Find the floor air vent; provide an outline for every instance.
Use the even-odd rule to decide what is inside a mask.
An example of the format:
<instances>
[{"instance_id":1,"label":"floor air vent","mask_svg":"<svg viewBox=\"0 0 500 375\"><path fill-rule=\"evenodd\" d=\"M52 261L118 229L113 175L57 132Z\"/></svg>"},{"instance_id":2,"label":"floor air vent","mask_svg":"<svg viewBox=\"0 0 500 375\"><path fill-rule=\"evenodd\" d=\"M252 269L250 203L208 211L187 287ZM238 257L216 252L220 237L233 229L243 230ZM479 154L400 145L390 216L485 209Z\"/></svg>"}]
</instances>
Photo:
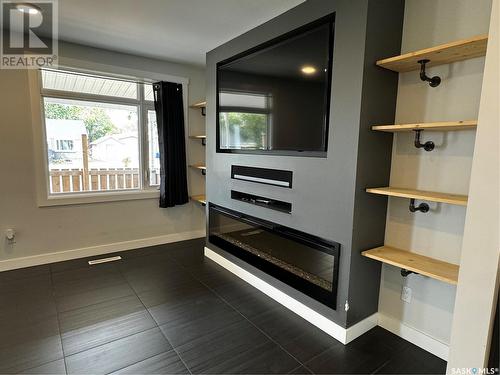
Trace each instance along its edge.
<instances>
[{"instance_id":1,"label":"floor air vent","mask_svg":"<svg viewBox=\"0 0 500 375\"><path fill-rule=\"evenodd\" d=\"M98 259L88 261L89 266L90 265L93 265L110 262L117 261L122 259L121 256L113 256L115 257L111 257Z\"/></svg>"}]
</instances>

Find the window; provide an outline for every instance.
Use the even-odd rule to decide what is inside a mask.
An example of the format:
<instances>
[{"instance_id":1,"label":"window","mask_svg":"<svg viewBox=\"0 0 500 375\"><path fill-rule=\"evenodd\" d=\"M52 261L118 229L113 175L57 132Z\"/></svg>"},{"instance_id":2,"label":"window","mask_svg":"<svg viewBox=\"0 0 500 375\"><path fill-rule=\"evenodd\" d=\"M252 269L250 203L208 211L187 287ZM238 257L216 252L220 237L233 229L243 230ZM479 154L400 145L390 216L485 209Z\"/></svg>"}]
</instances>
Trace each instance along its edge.
<instances>
[{"instance_id":1,"label":"window","mask_svg":"<svg viewBox=\"0 0 500 375\"><path fill-rule=\"evenodd\" d=\"M74 146L73 144L73 140L57 140L56 143L58 152L59 151L72 151Z\"/></svg>"},{"instance_id":2,"label":"window","mask_svg":"<svg viewBox=\"0 0 500 375\"><path fill-rule=\"evenodd\" d=\"M103 77L65 71L41 70L41 76L43 108L46 140L48 191L50 196L75 195L86 193L97 193L102 194L107 192L156 190L159 183L159 149L153 98L153 89L151 84L134 82L110 77Z\"/></svg>"}]
</instances>

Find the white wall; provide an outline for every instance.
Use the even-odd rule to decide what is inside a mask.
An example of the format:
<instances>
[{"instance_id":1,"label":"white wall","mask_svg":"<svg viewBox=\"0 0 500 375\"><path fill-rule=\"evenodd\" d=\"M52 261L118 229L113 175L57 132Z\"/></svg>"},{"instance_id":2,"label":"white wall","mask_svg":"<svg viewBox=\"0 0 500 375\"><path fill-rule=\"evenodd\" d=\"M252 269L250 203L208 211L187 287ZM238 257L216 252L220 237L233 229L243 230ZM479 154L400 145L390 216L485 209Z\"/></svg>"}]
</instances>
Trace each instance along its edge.
<instances>
[{"instance_id":1,"label":"white wall","mask_svg":"<svg viewBox=\"0 0 500 375\"><path fill-rule=\"evenodd\" d=\"M499 151L500 135L499 54L500 0L494 0L489 37L489 43L486 61L473 165L461 258L461 266L454 314L448 372L452 374L454 369L471 368L481 368L486 366L489 353L488 346L495 309L495 303L498 292L499 253L500 177L500 155Z\"/></svg>"},{"instance_id":2,"label":"white wall","mask_svg":"<svg viewBox=\"0 0 500 375\"><path fill-rule=\"evenodd\" d=\"M391 185L399 187L414 187L418 189L463 194L468 194L475 137L475 131L459 131L455 132L423 132L423 141L432 140L436 143L436 149L430 153L413 147L413 133L398 133L394 139L391 178ZM419 80L418 71L400 74L396 119L398 123L477 119L485 58L477 58L462 62L430 68L429 75L440 75L443 81L439 87L432 88ZM379 306L379 313L412 328L445 344L449 344L456 289L454 286L417 275L401 278L398 268L384 265L381 283ZM461 247L465 220L466 208L452 205L429 203L431 210L426 214L408 212L409 200L393 198L389 200L385 243L389 245L413 251L456 264L460 262ZM404 27L402 46L403 53L481 34L488 33L491 0L406 0ZM401 289L405 284L412 289L412 300L410 304L400 301Z\"/></svg>"},{"instance_id":3,"label":"white wall","mask_svg":"<svg viewBox=\"0 0 500 375\"><path fill-rule=\"evenodd\" d=\"M38 258L31 258L26 262L13 262L9 260L75 249L112 244L118 242L139 240L154 237L156 242L171 238L202 236L204 231L204 208L195 203L167 209L158 209L158 200L154 199L39 208L36 201L36 187L29 89L27 72L22 70L0 70L0 270L38 262ZM204 98L205 82L204 69L198 67L183 65L102 50L66 43L60 43L61 64L87 69L124 74L133 74L138 70L146 72L186 77L190 80L188 95L190 103ZM190 109L188 125L191 133L204 133L204 121L198 111ZM188 141L188 158L191 163L203 160L204 148L194 141ZM203 177L190 170L190 189L192 194L203 194ZM16 245L10 245L4 239L3 233L6 228L15 228L17 232ZM99 248L94 248L92 252L100 252Z\"/></svg>"}]
</instances>

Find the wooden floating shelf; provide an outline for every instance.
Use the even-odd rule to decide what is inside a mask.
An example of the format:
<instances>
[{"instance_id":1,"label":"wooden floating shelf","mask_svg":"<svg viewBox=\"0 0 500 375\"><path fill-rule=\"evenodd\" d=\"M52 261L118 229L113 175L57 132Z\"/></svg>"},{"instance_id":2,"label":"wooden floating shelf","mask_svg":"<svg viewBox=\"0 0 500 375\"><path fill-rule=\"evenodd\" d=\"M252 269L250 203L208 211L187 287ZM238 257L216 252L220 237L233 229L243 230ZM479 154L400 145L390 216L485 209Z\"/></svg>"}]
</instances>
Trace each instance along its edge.
<instances>
[{"instance_id":1,"label":"wooden floating shelf","mask_svg":"<svg viewBox=\"0 0 500 375\"><path fill-rule=\"evenodd\" d=\"M480 35L474 37L452 42L437 46L377 61L378 66L397 72L406 72L420 69L419 60L427 59L430 60L426 65L430 67L464 60L482 56L486 54L488 35Z\"/></svg>"},{"instance_id":2,"label":"wooden floating shelf","mask_svg":"<svg viewBox=\"0 0 500 375\"><path fill-rule=\"evenodd\" d=\"M203 205L206 205L206 199L205 195L194 195L196 196L192 196L191 199Z\"/></svg>"},{"instance_id":3,"label":"wooden floating shelf","mask_svg":"<svg viewBox=\"0 0 500 375\"><path fill-rule=\"evenodd\" d=\"M456 285L458 281L459 266L432 258L407 251L387 246L384 246L362 252L363 256L383 262L391 265L445 282L451 284Z\"/></svg>"},{"instance_id":4,"label":"wooden floating shelf","mask_svg":"<svg viewBox=\"0 0 500 375\"><path fill-rule=\"evenodd\" d=\"M190 104L190 108L205 108L206 106L206 101L201 101L203 102L198 102L191 105Z\"/></svg>"},{"instance_id":5,"label":"wooden floating shelf","mask_svg":"<svg viewBox=\"0 0 500 375\"><path fill-rule=\"evenodd\" d=\"M202 101L202 102L195 103L189 106L190 108L197 109L201 109L201 113L203 117L204 116L206 115L206 101Z\"/></svg>"},{"instance_id":6,"label":"wooden floating shelf","mask_svg":"<svg viewBox=\"0 0 500 375\"><path fill-rule=\"evenodd\" d=\"M458 205L463 206L467 206L468 197L465 195L458 195L445 193L433 192L410 189L390 187L381 187L379 188L368 188L365 190L369 193L382 195L391 196L414 199Z\"/></svg>"},{"instance_id":7,"label":"wooden floating shelf","mask_svg":"<svg viewBox=\"0 0 500 375\"><path fill-rule=\"evenodd\" d=\"M190 165L190 167L201 170L206 170L206 166L204 165L198 164L194 164L196 165Z\"/></svg>"},{"instance_id":8,"label":"wooden floating shelf","mask_svg":"<svg viewBox=\"0 0 500 375\"><path fill-rule=\"evenodd\" d=\"M477 126L477 120L468 120L466 121L451 121L443 122L421 123L407 124L385 125L378 125L372 126L372 130L378 131L389 132L398 132L418 130L439 131L447 131L462 130L475 129Z\"/></svg>"},{"instance_id":9,"label":"wooden floating shelf","mask_svg":"<svg viewBox=\"0 0 500 375\"><path fill-rule=\"evenodd\" d=\"M201 140L202 141L202 145L206 146L206 135L189 135L191 136L187 136L191 139L197 140Z\"/></svg>"}]
</instances>

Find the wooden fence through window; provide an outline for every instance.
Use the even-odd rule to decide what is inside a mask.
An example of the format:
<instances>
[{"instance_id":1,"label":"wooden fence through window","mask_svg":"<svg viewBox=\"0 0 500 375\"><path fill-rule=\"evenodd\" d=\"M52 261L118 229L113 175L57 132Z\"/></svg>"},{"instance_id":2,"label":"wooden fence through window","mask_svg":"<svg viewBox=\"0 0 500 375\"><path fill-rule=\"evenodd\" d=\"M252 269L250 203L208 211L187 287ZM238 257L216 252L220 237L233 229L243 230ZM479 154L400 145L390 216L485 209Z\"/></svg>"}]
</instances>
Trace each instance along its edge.
<instances>
[{"instance_id":1,"label":"wooden fence through window","mask_svg":"<svg viewBox=\"0 0 500 375\"><path fill-rule=\"evenodd\" d=\"M137 189L140 187L139 176L139 169L129 168L102 168L100 169L90 169L84 174L84 169L50 169L49 174L50 193L56 193L117 190L132 189Z\"/></svg>"}]
</instances>

